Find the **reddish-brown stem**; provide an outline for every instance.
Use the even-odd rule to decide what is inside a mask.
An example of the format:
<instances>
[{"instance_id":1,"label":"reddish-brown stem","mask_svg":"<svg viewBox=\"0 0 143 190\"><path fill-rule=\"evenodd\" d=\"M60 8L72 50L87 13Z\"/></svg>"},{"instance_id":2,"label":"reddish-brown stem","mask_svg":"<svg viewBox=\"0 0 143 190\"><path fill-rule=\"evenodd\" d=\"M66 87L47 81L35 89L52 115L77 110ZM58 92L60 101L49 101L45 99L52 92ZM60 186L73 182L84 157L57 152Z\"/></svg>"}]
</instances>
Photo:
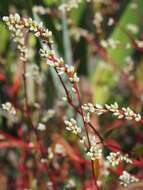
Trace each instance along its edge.
<instances>
[{"instance_id":1,"label":"reddish-brown stem","mask_svg":"<svg viewBox=\"0 0 143 190\"><path fill-rule=\"evenodd\" d=\"M83 121L83 125L86 133L88 144L88 148L92 147L91 146L90 140L89 137L87 124L84 118L84 114L82 109L80 100L80 96L77 86L76 86L75 90L76 88L76 93L78 101L79 101L80 109L80 110L77 109L73 103L71 97L70 99L70 95L67 89L65 84L64 84L63 80L60 75L59 75L57 70L55 66L55 70L63 87L65 91L67 98L69 104L79 113L80 113L81 116ZM94 190L99 190L99 188L97 184L97 181L94 168L94 162L92 161L91 160L92 172L94 184L96 189Z\"/></svg>"},{"instance_id":2,"label":"reddish-brown stem","mask_svg":"<svg viewBox=\"0 0 143 190\"><path fill-rule=\"evenodd\" d=\"M77 97L79 104L81 115L83 123L83 125L85 129L86 134L89 146L90 148L91 144L89 138L88 129L87 124L84 118L84 115L83 110L81 106L81 100L80 96L77 85L75 87Z\"/></svg>"},{"instance_id":3,"label":"reddish-brown stem","mask_svg":"<svg viewBox=\"0 0 143 190\"><path fill-rule=\"evenodd\" d=\"M6 139L10 141L4 142L6 144L2 144L6 147L4 148L9 147L15 147L13 146L23 148L27 150L31 149L32 148L36 149L36 151L39 151L39 147L37 146L30 147L29 143L25 142L24 142L21 140L17 138L12 136L12 135L9 134L4 132L5 131L0 130L0 135L4 136L5 140ZM15 144L16 145L13 144L14 142Z\"/></svg>"},{"instance_id":4,"label":"reddish-brown stem","mask_svg":"<svg viewBox=\"0 0 143 190\"><path fill-rule=\"evenodd\" d=\"M77 99L78 99L81 112L81 116L83 121L83 125L85 129L86 134L88 142L89 148L91 147L91 143L89 137L87 124L84 117L84 113L81 105L81 99L79 91L77 86L75 83L74 87L76 91ZM93 179L94 184L96 188L96 190L99 190L98 183L97 185L97 180L94 168L94 161L91 160L92 171Z\"/></svg>"},{"instance_id":5,"label":"reddish-brown stem","mask_svg":"<svg viewBox=\"0 0 143 190\"><path fill-rule=\"evenodd\" d=\"M82 116L82 114L80 110L74 105L69 95L69 93L60 75L58 75L58 72L56 68L55 69L55 70L57 74L64 89L65 90L69 105L72 107L74 107L72 108ZM103 138L94 127L94 125L93 127L91 123L87 123L88 126L89 124L89 126L95 133L101 141L102 142L104 142L104 139Z\"/></svg>"}]
</instances>

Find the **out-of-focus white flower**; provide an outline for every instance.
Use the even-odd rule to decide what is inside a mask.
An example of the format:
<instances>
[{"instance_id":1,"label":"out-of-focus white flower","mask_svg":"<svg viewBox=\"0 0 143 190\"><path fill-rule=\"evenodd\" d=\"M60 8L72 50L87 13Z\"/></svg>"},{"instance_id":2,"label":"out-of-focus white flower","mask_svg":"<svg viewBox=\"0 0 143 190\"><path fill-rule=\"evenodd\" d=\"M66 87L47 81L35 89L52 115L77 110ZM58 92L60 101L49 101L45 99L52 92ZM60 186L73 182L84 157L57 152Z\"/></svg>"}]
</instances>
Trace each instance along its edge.
<instances>
[{"instance_id":1,"label":"out-of-focus white flower","mask_svg":"<svg viewBox=\"0 0 143 190\"><path fill-rule=\"evenodd\" d=\"M48 159L50 159L50 160L54 158L54 154L51 147L49 147L48 150Z\"/></svg>"},{"instance_id":2,"label":"out-of-focus white flower","mask_svg":"<svg viewBox=\"0 0 143 190\"><path fill-rule=\"evenodd\" d=\"M103 17L101 13L102 12L96 12L94 16L93 24L96 26L98 32L102 31L101 30L101 25L103 21Z\"/></svg>"},{"instance_id":3,"label":"out-of-focus white flower","mask_svg":"<svg viewBox=\"0 0 143 190\"><path fill-rule=\"evenodd\" d=\"M76 184L74 180L73 179L69 179L65 187L67 188L65 189L72 189L76 187Z\"/></svg>"},{"instance_id":4,"label":"out-of-focus white flower","mask_svg":"<svg viewBox=\"0 0 143 190\"><path fill-rule=\"evenodd\" d=\"M77 123L75 119L71 118L69 121L67 120L64 121L66 126L66 128L69 132L70 130L73 134L77 134L76 135L81 133L81 127L80 129L77 125Z\"/></svg>"},{"instance_id":5,"label":"out-of-focus white flower","mask_svg":"<svg viewBox=\"0 0 143 190\"><path fill-rule=\"evenodd\" d=\"M46 130L46 126L42 123L39 123L37 127L37 130L41 131L45 131Z\"/></svg>"},{"instance_id":6,"label":"out-of-focus white flower","mask_svg":"<svg viewBox=\"0 0 143 190\"><path fill-rule=\"evenodd\" d=\"M138 33L139 29L137 25L130 23L129 23L126 28L128 28L126 29L134 34Z\"/></svg>"},{"instance_id":7,"label":"out-of-focus white flower","mask_svg":"<svg viewBox=\"0 0 143 190\"><path fill-rule=\"evenodd\" d=\"M114 167L118 165L121 161L125 161L124 162L132 164L133 163L131 159L127 157L129 156L127 155L123 155L119 152L112 152L106 157L108 164L109 162L109 165Z\"/></svg>"},{"instance_id":8,"label":"out-of-focus white flower","mask_svg":"<svg viewBox=\"0 0 143 190\"><path fill-rule=\"evenodd\" d=\"M56 154L62 154L60 155L65 156L66 155L64 147L60 144L56 144L55 147L55 149L54 150Z\"/></svg>"},{"instance_id":9,"label":"out-of-focus white flower","mask_svg":"<svg viewBox=\"0 0 143 190\"><path fill-rule=\"evenodd\" d=\"M59 10L64 11L64 10L69 11L72 9L77 9L79 5L82 1L83 0L71 0L67 1L67 2L62 4L59 6Z\"/></svg>"},{"instance_id":10,"label":"out-of-focus white flower","mask_svg":"<svg viewBox=\"0 0 143 190\"><path fill-rule=\"evenodd\" d=\"M12 115L16 115L16 111L14 107L10 102L6 102L5 104L2 104L2 109L6 111L10 114Z\"/></svg>"},{"instance_id":11,"label":"out-of-focus white flower","mask_svg":"<svg viewBox=\"0 0 143 190\"><path fill-rule=\"evenodd\" d=\"M87 151L87 156L92 160L94 161L101 158L102 156L102 149L96 144L92 144L88 152Z\"/></svg>"},{"instance_id":12,"label":"out-of-focus white flower","mask_svg":"<svg viewBox=\"0 0 143 190\"><path fill-rule=\"evenodd\" d=\"M123 171L122 175L120 177L119 175L120 184L124 186L125 187L129 186L128 185L139 181L139 179L133 176L126 171Z\"/></svg>"},{"instance_id":13,"label":"out-of-focus white flower","mask_svg":"<svg viewBox=\"0 0 143 190\"><path fill-rule=\"evenodd\" d=\"M135 40L137 44L137 45L139 48L143 48L143 41L139 40Z\"/></svg>"},{"instance_id":14,"label":"out-of-focus white flower","mask_svg":"<svg viewBox=\"0 0 143 190\"><path fill-rule=\"evenodd\" d=\"M108 22L108 26L112 26L114 23L114 19L113 18L109 18Z\"/></svg>"}]
</instances>

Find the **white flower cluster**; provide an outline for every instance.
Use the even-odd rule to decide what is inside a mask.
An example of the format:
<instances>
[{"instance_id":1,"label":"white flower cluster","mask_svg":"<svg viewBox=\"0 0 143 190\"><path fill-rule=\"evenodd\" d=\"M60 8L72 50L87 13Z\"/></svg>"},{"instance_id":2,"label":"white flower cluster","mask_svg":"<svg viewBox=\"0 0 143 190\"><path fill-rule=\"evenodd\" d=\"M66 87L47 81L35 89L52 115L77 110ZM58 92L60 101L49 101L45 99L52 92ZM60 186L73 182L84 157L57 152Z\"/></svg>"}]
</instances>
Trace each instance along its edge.
<instances>
[{"instance_id":1,"label":"white flower cluster","mask_svg":"<svg viewBox=\"0 0 143 190\"><path fill-rule=\"evenodd\" d=\"M64 10L69 11L74 8L78 8L79 4L83 1L79 0L68 0L67 3L64 3L59 6L59 10Z\"/></svg>"},{"instance_id":2,"label":"white flower cluster","mask_svg":"<svg viewBox=\"0 0 143 190\"><path fill-rule=\"evenodd\" d=\"M88 103L86 104L85 104L82 106L83 110L87 113L87 117L92 113L97 113L95 114L100 115L104 113L104 112L108 112L107 111L102 105L98 104L95 105L95 107L92 103Z\"/></svg>"},{"instance_id":3,"label":"white flower cluster","mask_svg":"<svg viewBox=\"0 0 143 190\"><path fill-rule=\"evenodd\" d=\"M39 5L33 6L33 9L32 9L34 13L37 13L43 15L51 13L51 11L49 7L47 8L44 7Z\"/></svg>"},{"instance_id":4,"label":"white flower cluster","mask_svg":"<svg viewBox=\"0 0 143 190\"><path fill-rule=\"evenodd\" d=\"M21 18L19 14L16 14L18 13L12 15L12 13L9 17L4 15L3 20L6 24L9 29L12 33L14 39L18 44L20 46L19 49L25 53L24 39L24 35L26 31L24 30L26 29L34 33L36 37L37 36L42 38L41 39L49 45L51 45L53 43L52 38L52 32L47 29L44 28L41 22L40 24L39 24L31 19L32 18Z\"/></svg>"},{"instance_id":5,"label":"white flower cluster","mask_svg":"<svg viewBox=\"0 0 143 190\"><path fill-rule=\"evenodd\" d=\"M16 115L16 111L14 107L10 102L6 102L5 104L2 104L2 109L6 111L7 112L12 115Z\"/></svg>"},{"instance_id":6,"label":"white flower cluster","mask_svg":"<svg viewBox=\"0 0 143 190\"><path fill-rule=\"evenodd\" d=\"M95 111L95 108L93 104L92 103L89 103L82 105L82 108L86 111L92 113L96 112Z\"/></svg>"},{"instance_id":7,"label":"white flower cluster","mask_svg":"<svg viewBox=\"0 0 143 190\"><path fill-rule=\"evenodd\" d=\"M15 42L17 43L17 47L20 51L21 55L21 59L24 61L26 61L27 57L27 49L25 45L25 41L24 36L23 26L21 24L21 19L19 15L19 14L16 13L15 15L10 15L9 17L5 16L4 15L3 20L6 24L11 32L12 37Z\"/></svg>"},{"instance_id":8,"label":"white flower cluster","mask_svg":"<svg viewBox=\"0 0 143 190\"><path fill-rule=\"evenodd\" d=\"M135 2L131 2L130 7L131 9L136 10L138 8L138 4Z\"/></svg>"},{"instance_id":9,"label":"white flower cluster","mask_svg":"<svg viewBox=\"0 0 143 190\"><path fill-rule=\"evenodd\" d=\"M53 50L48 49L48 47L42 47L44 48L40 49L40 53L41 57L45 58L47 62L48 65L56 68L58 72L59 75L60 73L60 75L64 73L65 72L65 68L63 59L62 58L58 58L56 55L55 51Z\"/></svg>"},{"instance_id":10,"label":"white flower cluster","mask_svg":"<svg viewBox=\"0 0 143 190\"><path fill-rule=\"evenodd\" d=\"M77 76L77 72L76 74L75 70L73 66L65 65L64 62L62 58L58 58L56 55L55 51L51 50L46 47L42 47L44 48L40 49L40 55L47 60L47 64L50 66L55 67L57 70L59 75L63 74L67 74L68 78L71 83L78 82L79 82L79 78Z\"/></svg>"},{"instance_id":11,"label":"white flower cluster","mask_svg":"<svg viewBox=\"0 0 143 190\"><path fill-rule=\"evenodd\" d=\"M135 112L128 107L126 108L122 107L120 111L119 108L119 107L117 103L115 101L115 103L110 105L110 106L106 104L105 106L107 110L113 112L113 115L118 117L119 119L124 117L125 119L129 120L133 120L137 121L137 122L141 120L141 115L139 114L133 113Z\"/></svg>"},{"instance_id":12,"label":"white flower cluster","mask_svg":"<svg viewBox=\"0 0 143 190\"><path fill-rule=\"evenodd\" d=\"M37 127L37 130L41 131L45 131L46 130L46 126L42 123L39 123Z\"/></svg>"},{"instance_id":13,"label":"white flower cluster","mask_svg":"<svg viewBox=\"0 0 143 190\"><path fill-rule=\"evenodd\" d=\"M132 109L131 111L131 108L127 107L128 108L122 108L123 112L124 110L124 115L127 120L132 120L133 119L138 122L141 120L141 115L139 114L134 113Z\"/></svg>"},{"instance_id":14,"label":"white flower cluster","mask_svg":"<svg viewBox=\"0 0 143 190\"><path fill-rule=\"evenodd\" d=\"M124 186L125 187L129 186L128 185L139 181L139 179L133 176L126 171L123 171L122 175L120 177L119 175L120 184Z\"/></svg>"},{"instance_id":15,"label":"white flower cluster","mask_svg":"<svg viewBox=\"0 0 143 190\"><path fill-rule=\"evenodd\" d=\"M127 155L123 155L119 152L112 152L105 158L107 159L107 163L111 166L114 167L118 165L121 161L125 161L124 162L132 164L133 163L131 159L127 157L129 156Z\"/></svg>"},{"instance_id":16,"label":"white flower cluster","mask_svg":"<svg viewBox=\"0 0 143 190\"><path fill-rule=\"evenodd\" d=\"M117 117L119 119L124 118L128 120L134 120L138 122L141 121L141 115L137 113L136 113L128 107L127 108L121 107L123 108L119 109L119 106L117 102L114 102L116 103L110 105L106 104L104 105L106 106L99 105L101 104L96 104L93 109L93 105L92 107L92 111L93 111L95 107L95 113L99 115L103 114L104 113L109 111L113 113L113 115ZM84 105L83 108L85 110L90 110L91 112L91 106L90 104L90 108L88 104L86 105Z\"/></svg>"},{"instance_id":17,"label":"white flower cluster","mask_svg":"<svg viewBox=\"0 0 143 190\"><path fill-rule=\"evenodd\" d=\"M54 185L52 181L48 181L46 184L47 189L50 190L54 190Z\"/></svg>"},{"instance_id":18,"label":"white flower cluster","mask_svg":"<svg viewBox=\"0 0 143 190\"><path fill-rule=\"evenodd\" d=\"M86 145L86 136L82 136L79 141L80 143L84 145L85 143Z\"/></svg>"},{"instance_id":19,"label":"white flower cluster","mask_svg":"<svg viewBox=\"0 0 143 190\"><path fill-rule=\"evenodd\" d=\"M25 17L22 21L24 27L28 29L36 35L34 36L41 37L42 40L48 44L52 44L53 43L52 36L52 32L47 29L44 28L42 23L38 24L35 20L34 22L31 18L26 19Z\"/></svg>"},{"instance_id":20,"label":"white flower cluster","mask_svg":"<svg viewBox=\"0 0 143 190\"><path fill-rule=\"evenodd\" d=\"M66 154L64 147L60 144L57 143L55 146L54 152L57 154L61 154L63 156L67 155Z\"/></svg>"},{"instance_id":21,"label":"white flower cluster","mask_svg":"<svg viewBox=\"0 0 143 190\"><path fill-rule=\"evenodd\" d=\"M90 114L95 112L95 108L93 104L92 103L88 103L83 105L82 104L82 108L85 112L86 113L85 118L86 122L90 122Z\"/></svg>"},{"instance_id":22,"label":"white flower cluster","mask_svg":"<svg viewBox=\"0 0 143 190\"><path fill-rule=\"evenodd\" d=\"M119 40L115 40L115 39L110 38L107 40L101 40L101 42L100 43L103 48L110 48L115 49L121 44Z\"/></svg>"},{"instance_id":23,"label":"white flower cluster","mask_svg":"<svg viewBox=\"0 0 143 190\"><path fill-rule=\"evenodd\" d=\"M126 28L127 28L128 31L134 34L138 33L139 31L139 30L138 26L132 23L128 23Z\"/></svg>"},{"instance_id":24,"label":"white flower cluster","mask_svg":"<svg viewBox=\"0 0 143 190\"><path fill-rule=\"evenodd\" d=\"M56 113L54 109L47 109L49 110L45 110L43 113L43 115L42 122L46 122L52 118L53 118Z\"/></svg>"},{"instance_id":25,"label":"white flower cluster","mask_svg":"<svg viewBox=\"0 0 143 190\"><path fill-rule=\"evenodd\" d=\"M76 184L74 180L73 179L69 179L65 187L67 189L75 189L76 188Z\"/></svg>"},{"instance_id":26,"label":"white flower cluster","mask_svg":"<svg viewBox=\"0 0 143 190\"><path fill-rule=\"evenodd\" d=\"M108 26L110 26L114 25L114 20L111 16L108 20Z\"/></svg>"},{"instance_id":27,"label":"white flower cluster","mask_svg":"<svg viewBox=\"0 0 143 190\"><path fill-rule=\"evenodd\" d=\"M78 82L79 82L79 78L77 77L77 73L75 72L75 68L73 66L65 65L65 69L66 67L65 71L69 77L69 79L71 83Z\"/></svg>"},{"instance_id":28,"label":"white flower cluster","mask_svg":"<svg viewBox=\"0 0 143 190\"><path fill-rule=\"evenodd\" d=\"M73 134L77 134L76 135L81 133L81 127L80 129L77 125L77 123L75 119L71 118L69 121L67 120L64 121L66 126L66 128L69 132L70 130Z\"/></svg>"},{"instance_id":29,"label":"white flower cluster","mask_svg":"<svg viewBox=\"0 0 143 190\"><path fill-rule=\"evenodd\" d=\"M11 15L8 17L3 17L4 22L5 22L9 29L12 33L14 40L17 42L19 50L20 50L22 60L26 61L27 56L26 55L26 48L24 43L25 39L25 32L29 31L33 32L35 36L39 37L45 42L48 47L46 47L44 46L40 51L41 56L46 59L48 65L55 67L55 68L58 73L58 75L60 75L64 73L66 74L70 83L72 83L72 89L75 93L76 91L75 86L74 84L80 81L78 77L73 66L64 65L64 62L62 58L58 58L56 55L55 51L53 50L51 44L52 46L53 41L52 40L52 32L47 29L44 28L42 23L39 24L31 19L32 18L22 18L17 14L13 14L15 15Z\"/></svg>"},{"instance_id":30,"label":"white flower cluster","mask_svg":"<svg viewBox=\"0 0 143 190\"><path fill-rule=\"evenodd\" d=\"M99 147L98 146L96 143L94 144L92 144L88 152L87 151L87 156L92 160L94 161L101 158L102 156L102 149Z\"/></svg>"},{"instance_id":31,"label":"white flower cluster","mask_svg":"<svg viewBox=\"0 0 143 190\"><path fill-rule=\"evenodd\" d=\"M48 159L50 159L50 160L54 158L54 154L52 148L50 146L48 149Z\"/></svg>"},{"instance_id":32,"label":"white flower cluster","mask_svg":"<svg viewBox=\"0 0 143 190\"><path fill-rule=\"evenodd\" d=\"M62 58L58 58L56 55L55 51L54 50L50 50L48 47L44 46L44 47L40 49L40 53L41 57L42 57L47 60L47 64L50 66L51 66L55 67L61 71L63 70L61 69L64 69L63 63L64 63Z\"/></svg>"},{"instance_id":33,"label":"white flower cluster","mask_svg":"<svg viewBox=\"0 0 143 190\"><path fill-rule=\"evenodd\" d=\"M100 12L96 12L94 16L93 24L96 26L98 32L101 32L101 25L103 21L103 17L101 13Z\"/></svg>"},{"instance_id":34,"label":"white flower cluster","mask_svg":"<svg viewBox=\"0 0 143 190\"><path fill-rule=\"evenodd\" d=\"M136 43L139 48L143 48L143 40L135 40Z\"/></svg>"}]
</instances>

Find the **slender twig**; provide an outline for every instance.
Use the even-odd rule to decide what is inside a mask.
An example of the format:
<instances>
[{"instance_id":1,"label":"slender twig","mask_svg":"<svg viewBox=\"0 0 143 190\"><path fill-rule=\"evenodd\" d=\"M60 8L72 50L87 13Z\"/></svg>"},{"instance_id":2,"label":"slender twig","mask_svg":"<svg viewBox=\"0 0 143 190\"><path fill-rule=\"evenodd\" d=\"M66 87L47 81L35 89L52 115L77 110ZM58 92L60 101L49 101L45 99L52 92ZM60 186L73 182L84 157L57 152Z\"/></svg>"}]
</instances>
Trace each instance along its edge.
<instances>
[{"instance_id":1,"label":"slender twig","mask_svg":"<svg viewBox=\"0 0 143 190\"><path fill-rule=\"evenodd\" d=\"M77 112L82 116L82 115L81 111L77 108L79 107L77 107L73 104L72 99L71 99L68 91L65 84L64 84L63 80L59 74L58 73L57 69L55 67L55 70L57 74L64 89L68 100L69 105ZM91 123L87 123L88 126L89 124L89 126L95 133L101 141L102 142L104 142L104 139L98 132Z\"/></svg>"},{"instance_id":2,"label":"slender twig","mask_svg":"<svg viewBox=\"0 0 143 190\"><path fill-rule=\"evenodd\" d=\"M77 86L75 89L76 89L77 100L78 99L80 107L80 110L77 108L76 107L73 103L71 97L70 99L70 95L65 84L64 83L62 78L58 73L57 69L55 67L55 70L63 87L65 91L67 98L69 104L81 115L83 123L84 128L86 133L88 144L88 148L92 147L91 146L90 140L89 137L87 124L84 118L84 117L83 108L82 110L80 99L81 101L80 96ZM94 161L91 160L91 164L92 170L93 179L96 189L97 190L99 190L99 188L97 184L97 180L94 168ZM101 137L99 138L103 140Z\"/></svg>"},{"instance_id":3,"label":"slender twig","mask_svg":"<svg viewBox=\"0 0 143 190\"><path fill-rule=\"evenodd\" d=\"M81 115L83 121L83 125L85 129L86 134L88 142L89 148L91 147L91 143L89 137L87 124L84 117L84 113L81 105L81 99L79 91L77 86L75 83L75 87L77 98L78 100L80 105ZM94 168L94 162L95 161L91 160L92 172L94 184L97 190L99 190L98 183L97 185L97 180Z\"/></svg>"}]
</instances>

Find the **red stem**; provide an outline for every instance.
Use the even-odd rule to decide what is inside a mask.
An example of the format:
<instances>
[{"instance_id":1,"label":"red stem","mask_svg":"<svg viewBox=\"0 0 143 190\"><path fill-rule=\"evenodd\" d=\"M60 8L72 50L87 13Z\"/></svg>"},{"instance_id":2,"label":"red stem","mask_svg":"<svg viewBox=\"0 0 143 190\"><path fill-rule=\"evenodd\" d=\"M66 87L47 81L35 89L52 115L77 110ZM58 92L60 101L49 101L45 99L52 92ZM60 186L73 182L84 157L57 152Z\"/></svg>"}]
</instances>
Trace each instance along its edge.
<instances>
[{"instance_id":1,"label":"red stem","mask_svg":"<svg viewBox=\"0 0 143 190\"><path fill-rule=\"evenodd\" d=\"M79 101L80 109L81 111L78 110L74 105L71 98L70 99L70 95L66 87L66 86L63 81L60 75L59 75L57 70L55 66L55 70L57 74L64 89L68 100L68 103L79 113L80 113L81 116L83 121L83 125L85 130L88 142L88 145L90 149L91 145L89 138L87 123L85 122L84 115L81 105L80 100L80 96L77 86L76 86L75 90L76 88L76 93L78 101ZM99 190L99 188L97 184L97 181L94 168L94 163L91 159L92 172L94 184L96 189L94 190Z\"/></svg>"},{"instance_id":2,"label":"red stem","mask_svg":"<svg viewBox=\"0 0 143 190\"><path fill-rule=\"evenodd\" d=\"M83 121L83 125L85 129L86 134L88 142L89 148L91 147L91 143L89 137L87 124L84 118L84 114L83 110L81 106L81 99L79 91L77 85L76 84L74 85L76 92L77 98L79 102L81 112L81 116ZM96 188L96 190L99 190L98 183L97 185L97 180L94 168L94 161L91 160L92 171L93 179L94 184Z\"/></svg>"}]
</instances>

